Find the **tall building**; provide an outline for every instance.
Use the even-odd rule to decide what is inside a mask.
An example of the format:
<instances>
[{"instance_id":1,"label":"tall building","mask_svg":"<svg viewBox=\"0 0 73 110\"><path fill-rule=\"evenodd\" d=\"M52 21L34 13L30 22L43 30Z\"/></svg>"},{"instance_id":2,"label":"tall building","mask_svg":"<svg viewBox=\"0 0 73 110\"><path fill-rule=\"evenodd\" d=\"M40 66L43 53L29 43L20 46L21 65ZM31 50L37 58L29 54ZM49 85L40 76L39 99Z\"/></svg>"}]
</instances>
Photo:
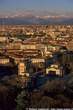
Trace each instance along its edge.
<instances>
[{"instance_id":1,"label":"tall building","mask_svg":"<svg viewBox=\"0 0 73 110\"><path fill-rule=\"evenodd\" d=\"M26 71L26 65L22 62L21 61L18 65L18 75L22 75L21 76L25 75Z\"/></svg>"}]
</instances>

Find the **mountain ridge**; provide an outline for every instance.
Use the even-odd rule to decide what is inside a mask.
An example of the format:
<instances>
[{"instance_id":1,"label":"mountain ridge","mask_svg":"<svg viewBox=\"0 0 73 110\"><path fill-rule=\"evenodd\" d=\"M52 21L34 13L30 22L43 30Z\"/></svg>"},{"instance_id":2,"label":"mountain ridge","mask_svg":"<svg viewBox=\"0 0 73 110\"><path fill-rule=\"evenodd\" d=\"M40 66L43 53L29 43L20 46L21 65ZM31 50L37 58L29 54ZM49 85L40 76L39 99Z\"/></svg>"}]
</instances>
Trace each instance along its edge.
<instances>
[{"instance_id":1,"label":"mountain ridge","mask_svg":"<svg viewBox=\"0 0 73 110\"><path fill-rule=\"evenodd\" d=\"M4 25L5 23L5 25L10 24L46 24L44 25L49 24L73 24L73 17L67 16L62 16L64 15L58 16L48 16L50 15L45 16L41 16L27 15L28 16L22 15L24 16L17 16L9 17L5 16L7 17L3 17L1 18L0 16L0 24Z\"/></svg>"}]
</instances>

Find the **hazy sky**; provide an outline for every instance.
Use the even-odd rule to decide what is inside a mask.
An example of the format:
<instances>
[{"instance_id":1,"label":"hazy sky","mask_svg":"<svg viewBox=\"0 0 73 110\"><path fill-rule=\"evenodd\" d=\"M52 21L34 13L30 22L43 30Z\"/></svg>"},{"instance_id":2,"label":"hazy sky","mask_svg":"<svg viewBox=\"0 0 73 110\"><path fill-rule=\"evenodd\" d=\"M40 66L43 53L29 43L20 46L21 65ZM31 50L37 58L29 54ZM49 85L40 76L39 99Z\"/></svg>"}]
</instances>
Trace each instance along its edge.
<instances>
[{"instance_id":1,"label":"hazy sky","mask_svg":"<svg viewBox=\"0 0 73 110\"><path fill-rule=\"evenodd\" d=\"M0 14L3 13L10 11L13 12L23 10L32 10L41 11L39 10L45 11L46 10L50 12L56 12L60 13L73 12L73 0L0 0Z\"/></svg>"}]
</instances>

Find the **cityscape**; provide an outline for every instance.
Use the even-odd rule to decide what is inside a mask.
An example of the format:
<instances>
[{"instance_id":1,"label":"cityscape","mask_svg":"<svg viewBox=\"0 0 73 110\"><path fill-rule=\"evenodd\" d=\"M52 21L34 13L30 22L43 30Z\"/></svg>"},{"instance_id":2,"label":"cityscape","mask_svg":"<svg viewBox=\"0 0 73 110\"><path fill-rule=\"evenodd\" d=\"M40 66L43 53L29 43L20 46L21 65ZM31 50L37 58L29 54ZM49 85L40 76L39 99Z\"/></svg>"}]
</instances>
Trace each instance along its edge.
<instances>
[{"instance_id":1,"label":"cityscape","mask_svg":"<svg viewBox=\"0 0 73 110\"><path fill-rule=\"evenodd\" d=\"M53 1L49 1L44 2L44 0L42 0L42 7L41 5L41 1L33 2L33 0L31 0L31 5L27 3L28 0L24 2L25 1L21 0L22 2L19 0L17 5L13 5L17 3L17 2L13 0L13 2L9 2L9 0L6 1L8 2L1 2L0 19L0 110L37 110L42 109L40 110L57 109L72 109L73 107L73 10L72 6L73 2L66 0L63 1L58 3L58 0L56 0L57 4L57 8L55 2L53 7ZM24 11L19 11L19 9L17 8L19 8ZM23 10L24 6L26 8ZM41 11L43 6L43 11ZM48 7L47 3L49 3ZM38 5L38 10L37 8ZM62 5L62 10L61 8ZM47 11L50 10L52 11ZM3 9L2 8L3 5Z\"/></svg>"}]
</instances>

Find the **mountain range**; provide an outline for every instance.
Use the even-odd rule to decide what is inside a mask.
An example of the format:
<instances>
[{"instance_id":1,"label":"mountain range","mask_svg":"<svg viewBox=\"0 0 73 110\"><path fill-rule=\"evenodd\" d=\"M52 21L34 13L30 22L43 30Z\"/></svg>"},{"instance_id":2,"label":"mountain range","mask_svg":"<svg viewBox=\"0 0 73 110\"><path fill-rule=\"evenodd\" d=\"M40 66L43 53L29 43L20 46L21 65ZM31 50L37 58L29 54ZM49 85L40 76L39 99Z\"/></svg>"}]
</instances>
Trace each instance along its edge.
<instances>
[{"instance_id":1,"label":"mountain range","mask_svg":"<svg viewBox=\"0 0 73 110\"><path fill-rule=\"evenodd\" d=\"M0 17L0 24L4 25L2 24L7 25L8 24L13 25L11 24L16 25L20 25L27 24L25 25L36 24L41 24L45 25L50 24L73 24L73 17L61 15L57 16L59 15L53 16L54 15L50 16L49 15L45 16L37 16L29 14L30 15L18 15L10 16Z\"/></svg>"}]
</instances>

